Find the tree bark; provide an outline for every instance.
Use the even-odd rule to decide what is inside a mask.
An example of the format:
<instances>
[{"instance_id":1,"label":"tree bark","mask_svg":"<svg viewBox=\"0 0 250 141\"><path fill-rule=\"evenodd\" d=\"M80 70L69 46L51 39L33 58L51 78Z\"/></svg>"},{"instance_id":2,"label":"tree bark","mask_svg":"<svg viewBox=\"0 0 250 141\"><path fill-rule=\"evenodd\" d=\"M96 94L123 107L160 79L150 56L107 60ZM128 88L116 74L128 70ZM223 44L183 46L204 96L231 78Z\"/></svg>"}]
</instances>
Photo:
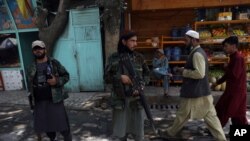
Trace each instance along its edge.
<instances>
[{"instance_id":1,"label":"tree bark","mask_svg":"<svg viewBox=\"0 0 250 141\"><path fill-rule=\"evenodd\" d=\"M48 11L45 9L40 9L39 12L40 12L38 17L37 18L36 23L39 29L39 36L40 40L44 41L46 45L48 54L51 55L53 51L54 46L56 42L60 36L64 31L65 27L66 28L68 21L68 14L66 10L66 9L69 5L69 0L60 0L57 13L54 20L53 20L51 24L47 27L43 26L45 25L46 18L48 14Z\"/></svg>"},{"instance_id":2,"label":"tree bark","mask_svg":"<svg viewBox=\"0 0 250 141\"><path fill-rule=\"evenodd\" d=\"M119 38L120 30L121 12L121 1L123 0L115 0L103 1L99 0L101 3L102 1L101 6L104 7L104 11L102 15L103 20L104 24L105 40L105 62L109 61L108 60L108 57L113 53L117 51L117 46Z\"/></svg>"},{"instance_id":3,"label":"tree bark","mask_svg":"<svg viewBox=\"0 0 250 141\"><path fill-rule=\"evenodd\" d=\"M113 33L108 30L105 30L105 38L106 36L105 41L105 62L109 61L108 60L108 57L113 53L117 51L117 47L119 38L119 28L118 26L116 33Z\"/></svg>"},{"instance_id":4,"label":"tree bark","mask_svg":"<svg viewBox=\"0 0 250 141\"><path fill-rule=\"evenodd\" d=\"M120 19L121 7L120 3L124 0L96 0L96 4L98 2L100 7L104 7L103 20L104 24L105 46L105 62L107 62L108 57L117 50L117 46L119 38L120 30ZM37 25L39 29L39 38L44 41L47 47L49 55L50 54L51 55L53 51L54 44L55 44L57 40L63 32L67 25L68 19L68 14L65 9L71 4L69 3L74 4L74 0L73 2L68 2L71 0L60 0L57 14L49 27L44 27L48 12L46 9L40 9L40 15L37 19ZM76 5L81 5L85 3L81 1L75 1L75 3L80 3ZM47 0L48 3L51 0Z\"/></svg>"}]
</instances>

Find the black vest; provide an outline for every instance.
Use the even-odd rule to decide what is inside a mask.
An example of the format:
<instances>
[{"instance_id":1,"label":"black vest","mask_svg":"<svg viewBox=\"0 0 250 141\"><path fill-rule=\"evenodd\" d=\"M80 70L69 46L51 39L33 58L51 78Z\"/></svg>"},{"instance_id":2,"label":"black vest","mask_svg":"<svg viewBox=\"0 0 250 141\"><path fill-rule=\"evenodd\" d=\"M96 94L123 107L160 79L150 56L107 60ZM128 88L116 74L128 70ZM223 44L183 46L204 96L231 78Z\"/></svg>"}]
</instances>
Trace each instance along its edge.
<instances>
[{"instance_id":1,"label":"black vest","mask_svg":"<svg viewBox=\"0 0 250 141\"><path fill-rule=\"evenodd\" d=\"M204 51L200 46L199 48L195 49L189 56L185 65L185 69L195 70L194 69L193 65L193 61L192 61L194 53L198 52L202 54L204 56L205 62L205 74L204 78L200 79L193 79L191 78L183 77L183 83L180 92L180 97L189 98L196 98L209 95L210 94L210 90L208 78L208 62L207 57Z\"/></svg>"}]
</instances>

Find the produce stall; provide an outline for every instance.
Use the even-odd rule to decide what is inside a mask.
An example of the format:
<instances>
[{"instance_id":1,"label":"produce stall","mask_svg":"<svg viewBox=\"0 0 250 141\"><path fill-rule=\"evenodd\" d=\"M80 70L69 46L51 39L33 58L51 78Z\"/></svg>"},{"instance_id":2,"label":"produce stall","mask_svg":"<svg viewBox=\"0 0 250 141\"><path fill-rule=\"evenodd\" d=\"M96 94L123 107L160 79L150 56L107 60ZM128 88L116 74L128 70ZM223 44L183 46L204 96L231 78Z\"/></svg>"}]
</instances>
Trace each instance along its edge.
<instances>
[{"instance_id":1,"label":"produce stall","mask_svg":"<svg viewBox=\"0 0 250 141\"><path fill-rule=\"evenodd\" d=\"M250 1L245 0L241 1L235 1L231 0L220 3L217 1L208 2L204 1L198 2L194 0L183 1L177 4L173 1L168 1L167 4L163 4L161 0L151 1L130 1L131 7L127 13L127 23L126 28L136 30L139 36L140 42L137 47L138 51L145 55L149 66L153 55L153 51L159 48L164 49L165 54L168 58L171 69L170 71L175 75L174 68L183 66L188 53L185 49L184 38L184 33L189 29L197 30L200 34L201 44L208 56L210 68L212 74L218 70L223 75L223 68L224 64L228 63L229 59L228 55L224 53L221 43L224 39L230 35L235 35L239 37L240 45L239 50L246 59L246 63L249 71L250 57L250 7L249 9ZM159 38L159 46L155 47L152 44L152 37L156 37ZM177 85L183 82L177 77L172 82ZM218 86L217 90L224 90L225 84L222 86ZM148 44L147 48L143 48L145 42ZM215 73L217 78L218 78L217 73Z\"/></svg>"}]
</instances>

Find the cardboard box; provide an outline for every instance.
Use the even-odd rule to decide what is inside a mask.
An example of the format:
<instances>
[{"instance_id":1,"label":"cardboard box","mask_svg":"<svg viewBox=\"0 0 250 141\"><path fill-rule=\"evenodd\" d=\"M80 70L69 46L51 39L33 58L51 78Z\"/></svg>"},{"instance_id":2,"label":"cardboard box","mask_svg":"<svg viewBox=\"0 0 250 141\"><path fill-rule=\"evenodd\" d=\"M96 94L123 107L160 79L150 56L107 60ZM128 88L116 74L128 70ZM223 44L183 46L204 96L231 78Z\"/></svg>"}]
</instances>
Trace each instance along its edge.
<instances>
[{"instance_id":1,"label":"cardboard box","mask_svg":"<svg viewBox=\"0 0 250 141\"><path fill-rule=\"evenodd\" d=\"M249 19L248 14L249 13L239 13L236 17L236 19L240 20L245 19Z\"/></svg>"},{"instance_id":2,"label":"cardboard box","mask_svg":"<svg viewBox=\"0 0 250 141\"><path fill-rule=\"evenodd\" d=\"M218 15L218 21L228 20L232 20L232 12L220 12Z\"/></svg>"},{"instance_id":3,"label":"cardboard box","mask_svg":"<svg viewBox=\"0 0 250 141\"><path fill-rule=\"evenodd\" d=\"M1 71L1 73L4 85L4 90L19 90L23 89L23 81L22 83L23 78L21 73L19 72L21 71L13 70L5 70Z\"/></svg>"}]
</instances>

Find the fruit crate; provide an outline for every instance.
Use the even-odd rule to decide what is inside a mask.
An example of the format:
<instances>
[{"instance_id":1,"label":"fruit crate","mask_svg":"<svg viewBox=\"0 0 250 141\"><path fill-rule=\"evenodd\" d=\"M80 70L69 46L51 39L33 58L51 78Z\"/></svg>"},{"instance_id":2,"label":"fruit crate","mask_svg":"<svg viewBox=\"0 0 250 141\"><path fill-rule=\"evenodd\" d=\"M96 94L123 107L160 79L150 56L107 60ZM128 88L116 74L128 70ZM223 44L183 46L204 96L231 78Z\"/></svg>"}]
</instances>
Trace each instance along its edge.
<instances>
[{"instance_id":1,"label":"fruit crate","mask_svg":"<svg viewBox=\"0 0 250 141\"><path fill-rule=\"evenodd\" d=\"M229 57L211 57L211 59L210 57L211 61L222 62L228 62L229 61Z\"/></svg>"}]
</instances>

